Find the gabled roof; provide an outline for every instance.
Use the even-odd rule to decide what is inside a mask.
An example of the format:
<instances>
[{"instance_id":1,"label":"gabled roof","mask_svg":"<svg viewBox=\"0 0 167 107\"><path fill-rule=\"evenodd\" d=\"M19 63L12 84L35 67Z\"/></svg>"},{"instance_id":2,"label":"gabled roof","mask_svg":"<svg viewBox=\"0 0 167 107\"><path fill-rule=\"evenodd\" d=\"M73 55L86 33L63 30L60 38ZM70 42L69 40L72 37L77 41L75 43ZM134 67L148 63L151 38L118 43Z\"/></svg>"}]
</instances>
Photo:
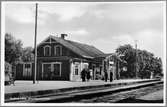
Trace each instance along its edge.
<instances>
[{"instance_id":1,"label":"gabled roof","mask_svg":"<svg viewBox=\"0 0 167 107\"><path fill-rule=\"evenodd\" d=\"M55 41L61 44L75 53L83 57L88 58L94 58L102 54L104 54L104 53L93 46L85 44L72 41L60 38L61 37L52 36L50 36L46 39L44 40L46 40L50 38L54 39ZM40 45L39 43L38 47Z\"/></svg>"}]
</instances>

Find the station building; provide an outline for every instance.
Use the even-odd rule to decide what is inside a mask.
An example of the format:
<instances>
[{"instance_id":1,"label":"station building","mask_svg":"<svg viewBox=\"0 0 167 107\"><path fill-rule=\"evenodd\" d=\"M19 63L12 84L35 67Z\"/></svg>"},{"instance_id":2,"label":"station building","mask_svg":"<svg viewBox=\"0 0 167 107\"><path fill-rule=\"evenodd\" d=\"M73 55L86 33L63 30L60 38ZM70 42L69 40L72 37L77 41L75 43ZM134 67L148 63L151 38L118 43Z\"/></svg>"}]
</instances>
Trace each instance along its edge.
<instances>
[{"instance_id":1,"label":"station building","mask_svg":"<svg viewBox=\"0 0 167 107\"><path fill-rule=\"evenodd\" d=\"M91 79L95 80L96 79L102 79L104 75L104 71L106 71L110 76L110 72L113 72L113 78L115 79L119 79L119 74L120 70L119 68L119 64L122 63L121 59L114 54L106 54L101 51L95 47L94 46L81 43L65 39L66 34L61 34L61 36L60 37L52 36L47 37L47 38L37 45L37 80L59 80L76 81L80 81L81 79L81 71L82 71L84 67L88 67L91 71L92 77ZM16 79L19 80L32 80L34 75L34 63L32 62L21 62L23 63L19 63L16 67Z\"/></svg>"}]
</instances>

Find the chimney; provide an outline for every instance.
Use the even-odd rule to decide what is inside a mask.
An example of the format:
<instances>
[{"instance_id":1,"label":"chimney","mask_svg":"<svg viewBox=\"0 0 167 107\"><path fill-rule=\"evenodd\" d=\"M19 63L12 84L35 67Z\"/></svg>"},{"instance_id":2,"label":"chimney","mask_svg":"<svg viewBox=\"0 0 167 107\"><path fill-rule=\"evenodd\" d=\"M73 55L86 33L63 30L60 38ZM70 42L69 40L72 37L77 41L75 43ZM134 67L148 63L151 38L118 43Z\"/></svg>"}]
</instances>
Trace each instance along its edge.
<instances>
[{"instance_id":1,"label":"chimney","mask_svg":"<svg viewBox=\"0 0 167 107\"><path fill-rule=\"evenodd\" d=\"M61 34L61 38L64 39L66 38L64 37L68 35L67 34Z\"/></svg>"}]
</instances>

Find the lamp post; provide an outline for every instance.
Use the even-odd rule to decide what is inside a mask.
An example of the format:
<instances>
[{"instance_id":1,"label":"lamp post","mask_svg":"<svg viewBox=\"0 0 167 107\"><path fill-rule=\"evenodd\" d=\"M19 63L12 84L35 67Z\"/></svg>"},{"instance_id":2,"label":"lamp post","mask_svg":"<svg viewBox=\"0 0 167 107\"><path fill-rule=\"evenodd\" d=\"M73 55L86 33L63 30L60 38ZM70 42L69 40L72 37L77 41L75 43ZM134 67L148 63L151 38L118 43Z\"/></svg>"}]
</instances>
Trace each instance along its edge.
<instances>
[{"instance_id":1,"label":"lamp post","mask_svg":"<svg viewBox=\"0 0 167 107\"><path fill-rule=\"evenodd\" d=\"M35 84L36 80L37 64L37 49L36 45L37 33L37 23L38 9L38 3L36 3L36 7L35 16L35 31L34 44L35 53L34 58L34 73L33 84Z\"/></svg>"},{"instance_id":2,"label":"lamp post","mask_svg":"<svg viewBox=\"0 0 167 107\"><path fill-rule=\"evenodd\" d=\"M138 58L137 53L138 55L137 50L137 40L135 40L135 72L136 74L135 75L137 80L138 76L138 70L137 59L138 59L137 56Z\"/></svg>"}]
</instances>

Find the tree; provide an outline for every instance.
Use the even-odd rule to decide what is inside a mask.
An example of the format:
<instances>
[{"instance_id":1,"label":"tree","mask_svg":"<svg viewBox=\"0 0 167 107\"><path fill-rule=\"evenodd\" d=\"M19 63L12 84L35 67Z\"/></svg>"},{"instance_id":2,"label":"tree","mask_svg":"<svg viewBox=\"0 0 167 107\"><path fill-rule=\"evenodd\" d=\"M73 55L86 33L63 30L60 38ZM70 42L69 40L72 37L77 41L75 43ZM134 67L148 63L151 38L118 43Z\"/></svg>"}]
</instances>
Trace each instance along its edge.
<instances>
[{"instance_id":1,"label":"tree","mask_svg":"<svg viewBox=\"0 0 167 107\"><path fill-rule=\"evenodd\" d=\"M162 62L160 58L156 57L154 57L154 54L149 52L145 50L135 49L130 45L128 44L129 45L124 45L119 47L116 49L116 53L119 55L123 55L123 57L121 57L121 59L127 62L127 72L122 73L125 74L127 78L132 78L136 76L136 70L135 70L137 66L137 76L141 78L150 78L151 72L155 75L162 75ZM137 56L136 54L137 52Z\"/></svg>"},{"instance_id":2,"label":"tree","mask_svg":"<svg viewBox=\"0 0 167 107\"><path fill-rule=\"evenodd\" d=\"M33 48L31 47L25 47L27 48L23 48L23 52L22 59L24 61L33 61L34 59L34 54L31 52L33 52Z\"/></svg>"},{"instance_id":3,"label":"tree","mask_svg":"<svg viewBox=\"0 0 167 107\"><path fill-rule=\"evenodd\" d=\"M11 34L7 33L5 35L5 61L9 62L11 64L15 64L16 62L21 60L22 52L22 45L23 45L21 40L16 40Z\"/></svg>"},{"instance_id":4,"label":"tree","mask_svg":"<svg viewBox=\"0 0 167 107\"><path fill-rule=\"evenodd\" d=\"M127 78L131 78L135 77L135 59L136 61L135 56L135 51L132 47L132 46L128 44L126 45L121 46L116 49L116 53L119 55L123 55L124 56L120 58L123 58L121 59L127 62L127 69L126 76Z\"/></svg>"}]
</instances>

